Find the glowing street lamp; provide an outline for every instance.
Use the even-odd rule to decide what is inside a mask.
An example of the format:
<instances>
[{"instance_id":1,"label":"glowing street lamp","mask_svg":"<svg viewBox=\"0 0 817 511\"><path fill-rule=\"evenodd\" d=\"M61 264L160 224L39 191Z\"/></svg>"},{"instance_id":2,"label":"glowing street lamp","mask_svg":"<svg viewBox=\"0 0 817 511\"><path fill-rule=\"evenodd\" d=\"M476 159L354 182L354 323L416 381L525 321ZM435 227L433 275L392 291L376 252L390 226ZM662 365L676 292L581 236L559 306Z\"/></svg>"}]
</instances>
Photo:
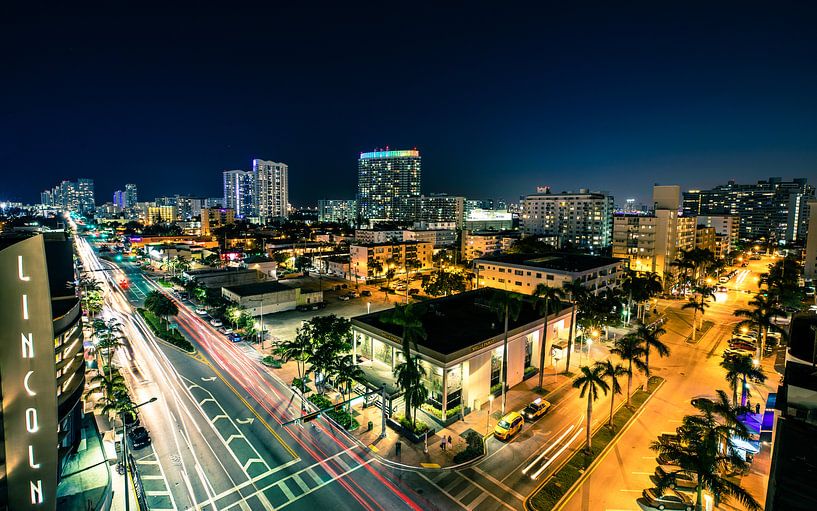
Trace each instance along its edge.
<instances>
[{"instance_id":1,"label":"glowing street lamp","mask_svg":"<svg viewBox=\"0 0 817 511\"><path fill-rule=\"evenodd\" d=\"M486 435L489 433L490 429L490 418L492 411L492 405L494 398L493 394L490 394L488 399L489 401L489 409L486 421Z\"/></svg>"}]
</instances>

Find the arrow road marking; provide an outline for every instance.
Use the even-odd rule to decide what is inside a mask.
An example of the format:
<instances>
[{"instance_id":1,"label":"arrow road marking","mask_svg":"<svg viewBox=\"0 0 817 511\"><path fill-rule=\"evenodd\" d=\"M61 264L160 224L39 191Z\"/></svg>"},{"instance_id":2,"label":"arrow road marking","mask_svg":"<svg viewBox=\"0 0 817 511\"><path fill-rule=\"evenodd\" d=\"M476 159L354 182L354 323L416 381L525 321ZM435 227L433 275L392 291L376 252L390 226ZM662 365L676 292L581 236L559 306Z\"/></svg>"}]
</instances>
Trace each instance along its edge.
<instances>
[{"instance_id":1,"label":"arrow road marking","mask_svg":"<svg viewBox=\"0 0 817 511\"><path fill-rule=\"evenodd\" d=\"M211 382L216 380L218 378L215 376L209 378L201 377L201 380L204 382Z\"/></svg>"},{"instance_id":2,"label":"arrow road marking","mask_svg":"<svg viewBox=\"0 0 817 511\"><path fill-rule=\"evenodd\" d=\"M254 418L250 417L251 418L243 419L236 419L236 422L240 424L252 424L254 420Z\"/></svg>"}]
</instances>

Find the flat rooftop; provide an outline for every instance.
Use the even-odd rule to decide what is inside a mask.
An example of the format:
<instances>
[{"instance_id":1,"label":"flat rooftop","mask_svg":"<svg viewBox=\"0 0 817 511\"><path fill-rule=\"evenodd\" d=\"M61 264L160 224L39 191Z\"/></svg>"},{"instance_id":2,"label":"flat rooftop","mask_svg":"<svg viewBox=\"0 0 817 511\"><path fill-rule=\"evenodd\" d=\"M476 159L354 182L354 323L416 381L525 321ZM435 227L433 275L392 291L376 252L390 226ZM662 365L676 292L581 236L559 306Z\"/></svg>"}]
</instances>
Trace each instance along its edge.
<instances>
[{"instance_id":1,"label":"flat rooftop","mask_svg":"<svg viewBox=\"0 0 817 511\"><path fill-rule=\"evenodd\" d=\"M543 255L521 254L502 254L478 258L477 261L512 264L565 272L581 272L620 263L623 259L601 256L596 256L584 254L552 253Z\"/></svg>"},{"instance_id":2,"label":"flat rooftop","mask_svg":"<svg viewBox=\"0 0 817 511\"><path fill-rule=\"evenodd\" d=\"M490 306L491 298L500 291L489 287L415 304L420 312L420 318L427 334L427 339L418 341L418 345L444 355L450 355L505 333L503 321ZM353 321L379 329L400 338L402 334L402 327L384 321L392 309L355 317ZM531 298L524 296L520 313L516 319L509 318L509 331L541 320L543 316L534 307ZM570 307L564 304L563 311Z\"/></svg>"},{"instance_id":3,"label":"flat rooftop","mask_svg":"<svg viewBox=\"0 0 817 511\"><path fill-rule=\"evenodd\" d=\"M293 289L292 287L284 285L276 281L270 281L266 282L263 282L225 287L225 289L240 296L251 296L282 291L287 291Z\"/></svg>"},{"instance_id":4,"label":"flat rooftop","mask_svg":"<svg viewBox=\"0 0 817 511\"><path fill-rule=\"evenodd\" d=\"M234 268L230 267L228 268L218 269L206 268L202 269L185 271L185 274L191 277L202 277L223 275L230 274L255 272L258 270L242 268Z\"/></svg>"}]
</instances>

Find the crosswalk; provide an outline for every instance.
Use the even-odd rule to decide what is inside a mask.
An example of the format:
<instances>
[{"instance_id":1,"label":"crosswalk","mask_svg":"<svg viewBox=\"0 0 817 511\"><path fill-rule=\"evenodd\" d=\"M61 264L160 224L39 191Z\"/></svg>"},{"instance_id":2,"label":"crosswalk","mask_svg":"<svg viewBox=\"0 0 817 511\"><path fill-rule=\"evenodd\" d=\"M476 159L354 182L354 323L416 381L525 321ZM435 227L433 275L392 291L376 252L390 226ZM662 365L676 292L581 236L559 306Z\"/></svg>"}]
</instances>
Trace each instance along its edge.
<instances>
[{"instance_id":1,"label":"crosswalk","mask_svg":"<svg viewBox=\"0 0 817 511\"><path fill-rule=\"evenodd\" d=\"M175 511L177 508L174 501L166 478L161 465L152 447L147 447L151 451L135 459L136 466L148 506L151 511Z\"/></svg>"},{"instance_id":2,"label":"crosswalk","mask_svg":"<svg viewBox=\"0 0 817 511\"><path fill-rule=\"evenodd\" d=\"M490 483L486 481L478 481L472 470L443 470L436 472L428 472L418 471L417 474L465 510L470 511L476 510L478 511L498 509L516 510L521 508L523 499L518 495L512 493L500 496L486 486Z\"/></svg>"}]
</instances>

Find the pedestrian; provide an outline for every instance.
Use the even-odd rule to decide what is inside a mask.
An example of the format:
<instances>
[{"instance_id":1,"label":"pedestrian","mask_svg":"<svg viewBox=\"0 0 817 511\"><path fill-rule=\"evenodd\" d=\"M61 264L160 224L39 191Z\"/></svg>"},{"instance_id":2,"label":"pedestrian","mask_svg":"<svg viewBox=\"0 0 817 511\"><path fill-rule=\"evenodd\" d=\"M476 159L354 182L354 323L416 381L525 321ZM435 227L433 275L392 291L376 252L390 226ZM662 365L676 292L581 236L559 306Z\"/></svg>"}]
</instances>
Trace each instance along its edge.
<instances>
[{"instance_id":1,"label":"pedestrian","mask_svg":"<svg viewBox=\"0 0 817 511\"><path fill-rule=\"evenodd\" d=\"M449 446L452 446L453 444L452 437L449 435L447 439L447 442Z\"/></svg>"},{"instance_id":2,"label":"pedestrian","mask_svg":"<svg viewBox=\"0 0 817 511\"><path fill-rule=\"evenodd\" d=\"M756 414L758 414L759 416L761 406L760 405L759 403L756 403L755 407L756 409Z\"/></svg>"},{"instance_id":3,"label":"pedestrian","mask_svg":"<svg viewBox=\"0 0 817 511\"><path fill-rule=\"evenodd\" d=\"M440 445L441 445L441 450L445 451L446 449L446 440L447 439L443 438Z\"/></svg>"}]
</instances>

